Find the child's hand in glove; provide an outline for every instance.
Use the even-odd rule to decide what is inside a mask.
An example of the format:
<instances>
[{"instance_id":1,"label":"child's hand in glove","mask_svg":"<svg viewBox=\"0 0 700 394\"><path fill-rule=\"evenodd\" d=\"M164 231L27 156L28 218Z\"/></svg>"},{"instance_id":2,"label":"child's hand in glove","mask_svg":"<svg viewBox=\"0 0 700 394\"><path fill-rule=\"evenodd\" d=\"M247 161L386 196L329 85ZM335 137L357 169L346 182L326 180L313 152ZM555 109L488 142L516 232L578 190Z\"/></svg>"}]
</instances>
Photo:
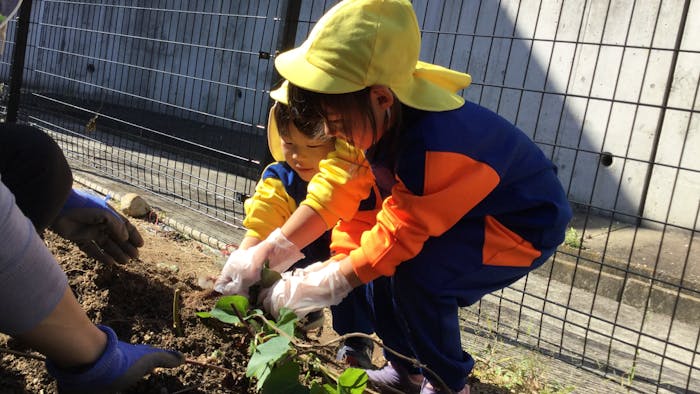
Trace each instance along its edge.
<instances>
[{"instance_id":1,"label":"child's hand in glove","mask_svg":"<svg viewBox=\"0 0 700 394\"><path fill-rule=\"evenodd\" d=\"M111 208L104 199L85 191L73 189L60 213L51 225L51 229L59 235L76 243L87 255L105 263L126 263L132 258L138 258L138 252L137 248L143 245L143 240L137 229L125 218Z\"/></svg>"},{"instance_id":2,"label":"child's hand in glove","mask_svg":"<svg viewBox=\"0 0 700 394\"><path fill-rule=\"evenodd\" d=\"M269 269L279 272L284 272L297 261L305 257L296 246L286 238L279 228L271 233L267 238L258 244L245 250L236 250L229 257L214 285L215 290L223 294L238 294L248 296L248 291L251 286L260 280L261 272L265 261L269 261Z\"/></svg>"},{"instance_id":3,"label":"child's hand in glove","mask_svg":"<svg viewBox=\"0 0 700 394\"><path fill-rule=\"evenodd\" d=\"M237 294L249 297L249 288L260 280L264 261L265 250L260 248L259 244L244 250L238 249L231 253L214 285L214 290L225 295Z\"/></svg>"},{"instance_id":4,"label":"child's hand in glove","mask_svg":"<svg viewBox=\"0 0 700 394\"><path fill-rule=\"evenodd\" d=\"M327 263L316 263L305 268L282 273L282 278L271 287L261 291L260 298L265 309L271 313L274 317L278 319L280 308L290 308L300 318L313 311L332 305L337 305L350 293L353 288L340 270L340 263L336 261L331 261Z\"/></svg>"}]
</instances>

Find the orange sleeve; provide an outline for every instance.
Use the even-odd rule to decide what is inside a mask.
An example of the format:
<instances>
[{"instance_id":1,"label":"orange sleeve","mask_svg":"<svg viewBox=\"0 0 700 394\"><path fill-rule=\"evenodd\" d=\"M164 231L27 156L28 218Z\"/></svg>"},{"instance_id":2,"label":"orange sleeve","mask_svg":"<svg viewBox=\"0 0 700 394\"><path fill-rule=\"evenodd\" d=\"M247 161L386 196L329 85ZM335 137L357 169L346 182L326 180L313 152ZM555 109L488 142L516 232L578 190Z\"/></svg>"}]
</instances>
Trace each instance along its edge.
<instances>
[{"instance_id":1,"label":"orange sleeve","mask_svg":"<svg viewBox=\"0 0 700 394\"><path fill-rule=\"evenodd\" d=\"M415 195L400 181L392 188L392 195L385 200L381 210L377 215L377 222L372 229L364 233L361 238L361 247L350 252L350 257L356 274L365 283L383 275L388 276L393 275L397 265L416 256L420 252L427 238L441 235L450 228L492 191L500 181L498 174L492 167L462 154L447 152L432 152L426 152L423 195Z\"/></svg>"},{"instance_id":2,"label":"orange sleeve","mask_svg":"<svg viewBox=\"0 0 700 394\"><path fill-rule=\"evenodd\" d=\"M334 257L339 256L347 256L351 251L360 247L361 237L364 232L370 230L376 222L376 216L381 208L381 201L379 192L375 184L372 190L376 197L376 206L370 210L359 210L350 221L340 219L332 231L332 240L330 245L331 253Z\"/></svg>"}]
</instances>

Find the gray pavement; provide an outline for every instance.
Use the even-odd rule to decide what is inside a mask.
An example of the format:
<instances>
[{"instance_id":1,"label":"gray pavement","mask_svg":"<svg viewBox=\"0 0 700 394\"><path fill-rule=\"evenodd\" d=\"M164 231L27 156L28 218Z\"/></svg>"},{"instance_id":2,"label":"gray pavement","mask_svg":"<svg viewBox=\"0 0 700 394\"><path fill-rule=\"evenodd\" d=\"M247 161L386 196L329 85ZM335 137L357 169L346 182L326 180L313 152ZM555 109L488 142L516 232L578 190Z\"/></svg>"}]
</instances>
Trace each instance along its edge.
<instances>
[{"instance_id":1,"label":"gray pavement","mask_svg":"<svg viewBox=\"0 0 700 394\"><path fill-rule=\"evenodd\" d=\"M577 213L571 224L582 237L581 250L562 245L556 260L550 263L553 267L535 272L549 275L561 283L571 283L574 287L588 290L615 300L620 300L626 304L664 314L670 314L681 320L700 325L700 232L647 224L653 227L644 227L620 221L607 217Z\"/></svg>"}]
</instances>

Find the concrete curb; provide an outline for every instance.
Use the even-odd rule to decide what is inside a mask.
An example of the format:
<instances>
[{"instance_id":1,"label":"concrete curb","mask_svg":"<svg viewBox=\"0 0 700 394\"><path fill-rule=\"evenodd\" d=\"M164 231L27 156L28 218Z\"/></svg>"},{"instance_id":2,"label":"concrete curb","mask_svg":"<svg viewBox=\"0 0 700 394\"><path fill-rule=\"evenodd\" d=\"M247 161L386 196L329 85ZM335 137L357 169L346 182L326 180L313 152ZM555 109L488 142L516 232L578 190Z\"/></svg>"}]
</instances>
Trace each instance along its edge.
<instances>
[{"instance_id":1,"label":"concrete curb","mask_svg":"<svg viewBox=\"0 0 700 394\"><path fill-rule=\"evenodd\" d=\"M218 250L227 250L232 246L210 235L200 231L190 226L183 224L168 216L168 213L164 211L152 209L152 211L156 213L158 221L163 223L190 237L191 238ZM78 183L96 191L117 201L120 201L123 195L115 192L79 176L74 175L74 182Z\"/></svg>"},{"instance_id":2,"label":"concrete curb","mask_svg":"<svg viewBox=\"0 0 700 394\"><path fill-rule=\"evenodd\" d=\"M692 294L682 293L678 289L660 282L649 279L650 275L628 268L624 269L615 267L625 266L626 262L617 262L609 265L610 256L606 256L606 265L599 264L600 256L594 253L586 251L581 251L562 245L558 251L556 259L549 259L542 267L533 271L534 275L549 277L555 281L588 291L637 308L647 308L651 311L667 315L671 315L680 320L691 323L697 322L697 316L700 316L700 298Z\"/></svg>"}]
</instances>

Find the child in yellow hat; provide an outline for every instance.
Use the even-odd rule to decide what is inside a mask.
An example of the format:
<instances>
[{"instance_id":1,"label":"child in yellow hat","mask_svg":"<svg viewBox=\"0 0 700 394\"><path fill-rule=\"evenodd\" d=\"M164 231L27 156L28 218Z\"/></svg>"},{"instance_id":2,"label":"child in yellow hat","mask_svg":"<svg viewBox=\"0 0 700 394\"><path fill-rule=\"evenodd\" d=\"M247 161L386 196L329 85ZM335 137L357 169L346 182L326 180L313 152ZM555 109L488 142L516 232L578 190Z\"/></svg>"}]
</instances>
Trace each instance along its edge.
<instances>
[{"instance_id":1,"label":"child in yellow hat","mask_svg":"<svg viewBox=\"0 0 700 394\"><path fill-rule=\"evenodd\" d=\"M330 179L336 183L352 184L354 189L361 190L366 183L371 186L372 178L368 169L362 169L363 162L367 165L363 155L344 141L325 135L321 117L292 116L287 105L278 101L271 109L268 121L268 135L269 147L276 161L265 168L252 196L246 200L244 206L246 215L243 223L247 231L238 249L230 255L215 284L215 289L221 293L248 295L249 287L259 280L264 261L269 261L269 267L279 272L306 267L313 263L329 259L331 254L346 253L350 247L341 241L331 245L331 232L325 224L319 226L317 231L305 234L317 237L300 247L288 240L283 231L284 224L299 210L312 205L314 212L325 212L317 218L335 224L343 212L354 211L358 213L344 213L345 217L352 216L340 228L349 233L365 230L378 210L381 200L377 191L373 191L367 198L360 202L361 191L344 198L333 197L333 202L328 196L331 183L324 181L322 185L310 183L319 171L325 172L324 179ZM361 286L357 288L339 304L331 307L334 329L341 335L356 332L371 334L373 329L368 317L365 288ZM364 338L352 337L342 343L338 357L344 359L354 366L367 368L371 366L372 341ZM307 315L305 329L313 329L323 324L323 311L317 310ZM336 193L343 188L335 187ZM365 179L359 175L360 169Z\"/></svg>"},{"instance_id":2,"label":"child in yellow hat","mask_svg":"<svg viewBox=\"0 0 700 394\"><path fill-rule=\"evenodd\" d=\"M348 252L346 257L290 275L286 275L264 294L264 306L275 315L283 306L302 314L339 302L357 286L368 284L368 301L374 315L375 331L387 346L419 361L426 369L420 369L386 351L387 365L380 370L367 370L370 381L379 388L426 394L438 392L468 393L467 376L475 362L461 347L458 308L472 304L488 293L506 287L544 263L562 241L572 213L553 164L527 136L502 117L474 103L467 103L455 92L471 83L468 75L419 61L420 34L414 10L408 0L345 0L336 5L321 18L302 45L276 57L276 70L289 82L275 94L285 96L293 112L316 114L324 120L326 133L347 141L366 153L384 201L373 226L357 240L358 247ZM341 231L334 231L333 237L342 237Z\"/></svg>"}]
</instances>

